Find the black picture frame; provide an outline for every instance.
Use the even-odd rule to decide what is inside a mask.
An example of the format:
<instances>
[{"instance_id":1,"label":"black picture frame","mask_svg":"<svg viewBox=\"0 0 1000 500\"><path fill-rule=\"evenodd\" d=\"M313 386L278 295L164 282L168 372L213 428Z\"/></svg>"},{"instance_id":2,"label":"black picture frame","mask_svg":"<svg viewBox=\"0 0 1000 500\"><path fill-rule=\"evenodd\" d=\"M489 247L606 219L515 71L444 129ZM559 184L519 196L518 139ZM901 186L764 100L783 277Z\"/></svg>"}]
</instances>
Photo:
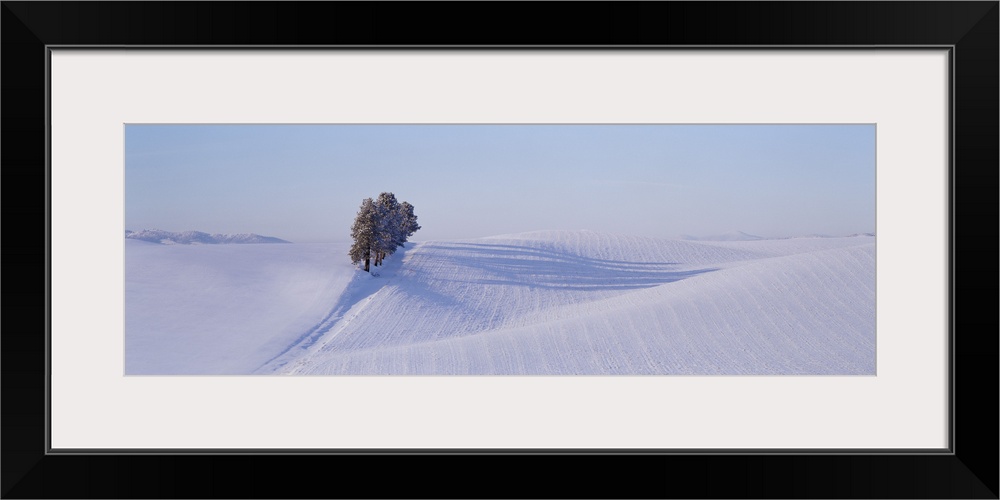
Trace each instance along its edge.
<instances>
[{"instance_id":1,"label":"black picture frame","mask_svg":"<svg viewBox=\"0 0 1000 500\"><path fill-rule=\"evenodd\" d=\"M999 2L773 2L507 3L156 2L3 2L2 7L2 164L5 183L4 214L8 239L1 249L10 271L3 296L2 375L2 497L7 498L156 498L465 497L910 498L998 498L997 316L993 307L998 275L992 267L997 252L998 180L998 39ZM948 453L685 453L681 454L488 452L315 454L183 453L50 454L47 439L48 225L47 46L69 47L210 46L221 47L326 46L519 47L765 47L951 47L952 74L951 317L951 448ZM386 480L365 481L372 471Z\"/></svg>"}]
</instances>

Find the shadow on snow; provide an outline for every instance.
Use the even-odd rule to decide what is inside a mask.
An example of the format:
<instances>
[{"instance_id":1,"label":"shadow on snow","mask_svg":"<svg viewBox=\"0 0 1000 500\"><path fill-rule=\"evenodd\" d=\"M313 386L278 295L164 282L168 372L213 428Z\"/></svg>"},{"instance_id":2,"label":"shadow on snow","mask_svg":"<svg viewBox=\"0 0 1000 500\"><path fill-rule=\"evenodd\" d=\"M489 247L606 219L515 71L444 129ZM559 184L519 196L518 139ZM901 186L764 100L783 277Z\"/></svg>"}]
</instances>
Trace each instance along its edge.
<instances>
[{"instance_id":1,"label":"shadow on snow","mask_svg":"<svg viewBox=\"0 0 1000 500\"><path fill-rule=\"evenodd\" d=\"M407 269L398 275L405 252L415 247L401 248L384 266L388 280L370 279L367 273L357 273L341 296L322 320L299 336L283 350L258 368L257 373L273 372L293 359L297 353L307 349L335 327L354 306L371 297L387 284L396 279L401 281L395 292L434 304L472 318L480 313L455 297L439 293L427 284L431 282L467 283L472 287L483 285L501 285L565 291L622 291L649 288L714 271L719 268L679 270L680 262L664 262L623 261L586 257L552 249L503 244L440 242L423 243L420 267L451 266L485 271L488 276L463 280L460 273L449 273L449 277L422 275L418 269Z\"/></svg>"},{"instance_id":2,"label":"shadow on snow","mask_svg":"<svg viewBox=\"0 0 1000 500\"><path fill-rule=\"evenodd\" d=\"M655 262L625 261L591 258L543 248L496 244L458 243L434 243L428 245L435 249L448 250L437 255L457 266L485 270L492 277L474 280L476 284L487 284L521 286L532 288L593 291L606 290L626 290L648 288L677 281L716 270L717 268L678 270L680 264L675 262ZM429 277L433 280L459 282L464 280Z\"/></svg>"},{"instance_id":3,"label":"shadow on snow","mask_svg":"<svg viewBox=\"0 0 1000 500\"><path fill-rule=\"evenodd\" d=\"M361 272L357 272L330 311L316 324L299 336L279 353L268 360L255 370L255 372L271 372L286 364L290 359L289 353L295 350L305 350L313 345L343 319L345 314L357 304L378 292L385 285L384 281L371 282L377 275ZM403 247L396 251L394 255L385 262L393 268L398 268L406 252L412 247ZM381 267L370 266L371 271L377 273L386 268L384 263Z\"/></svg>"}]
</instances>

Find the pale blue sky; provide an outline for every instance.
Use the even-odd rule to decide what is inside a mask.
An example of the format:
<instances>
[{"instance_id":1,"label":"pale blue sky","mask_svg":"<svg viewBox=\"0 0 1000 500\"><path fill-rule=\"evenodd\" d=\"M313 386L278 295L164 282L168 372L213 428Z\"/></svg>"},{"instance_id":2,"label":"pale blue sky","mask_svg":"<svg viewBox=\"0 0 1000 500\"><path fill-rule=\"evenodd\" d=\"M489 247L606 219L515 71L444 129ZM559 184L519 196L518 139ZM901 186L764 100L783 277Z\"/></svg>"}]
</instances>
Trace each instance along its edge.
<instances>
[{"instance_id":1,"label":"pale blue sky","mask_svg":"<svg viewBox=\"0 0 1000 500\"><path fill-rule=\"evenodd\" d=\"M362 199L387 191L414 205L421 228L411 239L416 241L469 238L544 229L583 229L660 237L699 236L741 231L771 238L811 234L844 235L875 230L875 125L127 125L125 129L125 229L198 230L213 233L251 232L300 242L349 239L349 229Z\"/></svg>"}]
</instances>

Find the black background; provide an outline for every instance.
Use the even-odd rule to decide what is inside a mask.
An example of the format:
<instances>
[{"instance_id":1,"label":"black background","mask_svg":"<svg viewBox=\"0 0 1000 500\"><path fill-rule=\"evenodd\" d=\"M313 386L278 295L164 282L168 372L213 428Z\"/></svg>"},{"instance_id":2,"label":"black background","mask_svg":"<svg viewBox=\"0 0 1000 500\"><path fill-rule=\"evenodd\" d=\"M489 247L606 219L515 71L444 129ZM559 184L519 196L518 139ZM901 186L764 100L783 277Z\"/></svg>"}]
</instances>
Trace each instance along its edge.
<instances>
[{"instance_id":1,"label":"black background","mask_svg":"<svg viewBox=\"0 0 1000 500\"><path fill-rule=\"evenodd\" d=\"M577 3L75 2L3 2L0 16L2 93L3 261L9 265L2 293L2 494L4 498L252 498L390 497L535 498L998 498L998 324L997 320L998 192L998 2L986 2L655 2ZM656 45L905 46L954 45L954 163L952 171L952 266L954 454L897 455L864 453L776 454L638 454L525 452L477 454L424 453L335 455L140 454L107 453L95 455L45 454L45 397L47 246L45 71L47 45L257 45L530 45Z\"/></svg>"}]
</instances>

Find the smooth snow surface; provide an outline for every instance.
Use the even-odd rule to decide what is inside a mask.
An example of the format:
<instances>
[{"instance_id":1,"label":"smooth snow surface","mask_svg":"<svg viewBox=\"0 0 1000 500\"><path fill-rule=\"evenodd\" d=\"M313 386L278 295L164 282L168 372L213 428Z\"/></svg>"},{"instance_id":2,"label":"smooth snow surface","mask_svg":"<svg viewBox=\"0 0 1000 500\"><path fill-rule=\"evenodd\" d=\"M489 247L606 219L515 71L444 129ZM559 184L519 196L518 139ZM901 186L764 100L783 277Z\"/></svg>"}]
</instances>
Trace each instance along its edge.
<instances>
[{"instance_id":1,"label":"smooth snow surface","mask_svg":"<svg viewBox=\"0 0 1000 500\"><path fill-rule=\"evenodd\" d=\"M137 240L125 240L125 374L248 374L299 339L341 297L354 272L353 266L345 260L346 250L318 244L165 245Z\"/></svg>"},{"instance_id":2,"label":"smooth snow surface","mask_svg":"<svg viewBox=\"0 0 1000 500\"><path fill-rule=\"evenodd\" d=\"M580 231L545 231L468 240L409 243L377 268L378 278L356 269L346 260L347 245L259 245L178 247L126 242L126 373L174 373L403 375L424 374L608 375L613 374L875 374L875 238L868 236L741 241L695 241L667 240Z\"/></svg>"}]
</instances>

